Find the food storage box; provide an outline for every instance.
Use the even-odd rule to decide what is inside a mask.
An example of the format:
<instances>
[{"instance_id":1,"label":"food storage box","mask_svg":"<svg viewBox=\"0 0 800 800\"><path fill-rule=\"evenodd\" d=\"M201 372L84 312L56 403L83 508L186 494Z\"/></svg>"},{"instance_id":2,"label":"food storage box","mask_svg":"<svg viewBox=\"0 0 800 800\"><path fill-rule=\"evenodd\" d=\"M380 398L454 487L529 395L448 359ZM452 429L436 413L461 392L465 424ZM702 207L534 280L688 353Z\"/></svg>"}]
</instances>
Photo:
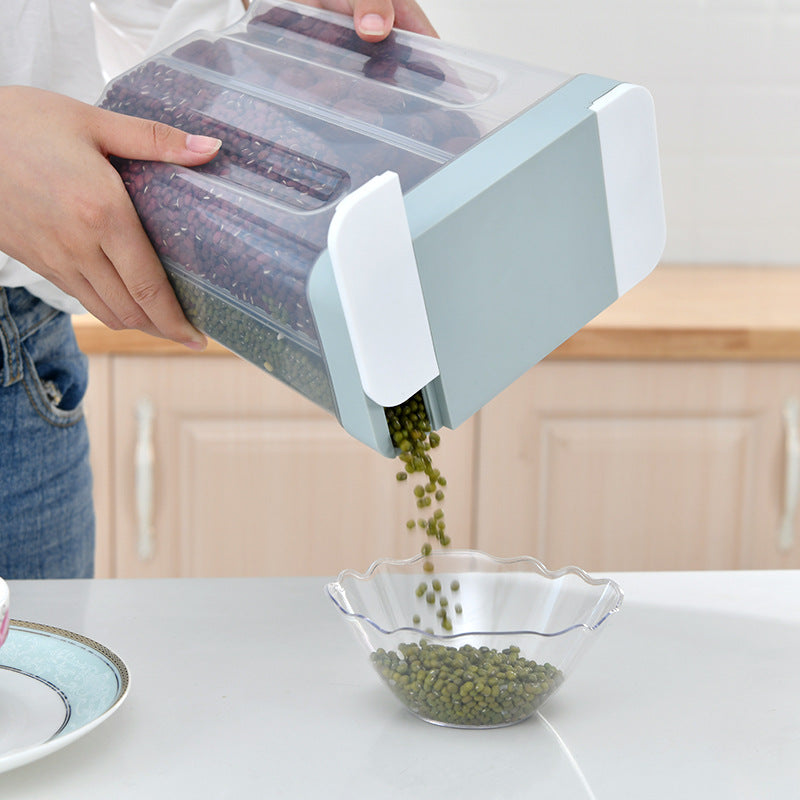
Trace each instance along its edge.
<instances>
[{"instance_id":1,"label":"food storage box","mask_svg":"<svg viewBox=\"0 0 800 800\"><path fill-rule=\"evenodd\" d=\"M368 44L356 37L350 18L292 3L256 2L241 21L220 34L199 32L117 78L106 88L101 106L222 139L222 148L211 163L196 169L142 161L115 162L188 318L209 336L334 414L349 433L388 457L394 454L383 410L421 392L434 427L456 427L648 273L661 257L665 232L653 106L646 89L593 75L572 76L466 50L426 37L396 30L382 43Z\"/></svg>"}]
</instances>

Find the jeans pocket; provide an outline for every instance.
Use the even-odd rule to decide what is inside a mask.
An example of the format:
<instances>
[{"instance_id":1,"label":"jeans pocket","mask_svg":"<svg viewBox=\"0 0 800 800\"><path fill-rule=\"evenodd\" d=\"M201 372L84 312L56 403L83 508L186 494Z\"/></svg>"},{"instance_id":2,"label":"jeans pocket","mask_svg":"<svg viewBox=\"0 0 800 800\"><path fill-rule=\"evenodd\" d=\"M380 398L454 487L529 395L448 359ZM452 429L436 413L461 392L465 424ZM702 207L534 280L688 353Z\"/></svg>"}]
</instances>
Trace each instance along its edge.
<instances>
[{"instance_id":1,"label":"jeans pocket","mask_svg":"<svg viewBox=\"0 0 800 800\"><path fill-rule=\"evenodd\" d=\"M21 348L24 361L24 382L27 393L36 412L50 424L60 427L69 427L84 418L82 402L88 385L88 360L78 347L69 315L59 313L22 339Z\"/></svg>"}]
</instances>

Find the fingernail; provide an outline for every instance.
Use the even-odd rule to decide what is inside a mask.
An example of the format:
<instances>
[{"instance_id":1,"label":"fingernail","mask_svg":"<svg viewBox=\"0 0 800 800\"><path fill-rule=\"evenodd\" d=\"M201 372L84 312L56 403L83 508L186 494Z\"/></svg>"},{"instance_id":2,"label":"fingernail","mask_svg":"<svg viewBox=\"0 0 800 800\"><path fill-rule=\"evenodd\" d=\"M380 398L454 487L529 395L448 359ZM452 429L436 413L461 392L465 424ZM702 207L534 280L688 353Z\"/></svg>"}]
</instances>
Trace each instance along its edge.
<instances>
[{"instance_id":1,"label":"fingernail","mask_svg":"<svg viewBox=\"0 0 800 800\"><path fill-rule=\"evenodd\" d=\"M205 350L207 346L207 341L204 336L203 338L184 341L183 344L188 348L194 351L198 351L199 352Z\"/></svg>"},{"instance_id":2,"label":"fingernail","mask_svg":"<svg viewBox=\"0 0 800 800\"><path fill-rule=\"evenodd\" d=\"M187 134L185 143L186 149L192 152L200 154L207 154L212 153L219 149L222 143L220 139L199 135Z\"/></svg>"},{"instance_id":3,"label":"fingernail","mask_svg":"<svg viewBox=\"0 0 800 800\"><path fill-rule=\"evenodd\" d=\"M380 15L374 13L370 13L363 16L359 22L359 31L364 34L371 35L383 35L386 31L386 24L384 20Z\"/></svg>"}]
</instances>

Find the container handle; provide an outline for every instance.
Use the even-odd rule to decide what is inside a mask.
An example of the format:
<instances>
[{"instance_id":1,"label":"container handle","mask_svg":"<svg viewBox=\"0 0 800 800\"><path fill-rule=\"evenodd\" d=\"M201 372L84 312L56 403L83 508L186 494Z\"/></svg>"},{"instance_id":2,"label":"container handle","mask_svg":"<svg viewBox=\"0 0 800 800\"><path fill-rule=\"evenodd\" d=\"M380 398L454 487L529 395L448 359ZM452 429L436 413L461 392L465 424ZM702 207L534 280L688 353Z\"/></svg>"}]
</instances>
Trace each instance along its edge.
<instances>
[{"instance_id":1,"label":"container handle","mask_svg":"<svg viewBox=\"0 0 800 800\"><path fill-rule=\"evenodd\" d=\"M139 400L136 407L137 429L137 436L135 452L135 487L137 518L137 556L142 561L153 559L154 552L154 526L153 522L154 506L154 451L153 432L154 410L152 402L146 397Z\"/></svg>"},{"instance_id":2,"label":"container handle","mask_svg":"<svg viewBox=\"0 0 800 800\"><path fill-rule=\"evenodd\" d=\"M784 507L782 519L778 533L778 544L779 550L786 552L794 546L794 525L800 491L800 403L796 397L791 397L785 403L783 413L785 425L785 476Z\"/></svg>"}]
</instances>

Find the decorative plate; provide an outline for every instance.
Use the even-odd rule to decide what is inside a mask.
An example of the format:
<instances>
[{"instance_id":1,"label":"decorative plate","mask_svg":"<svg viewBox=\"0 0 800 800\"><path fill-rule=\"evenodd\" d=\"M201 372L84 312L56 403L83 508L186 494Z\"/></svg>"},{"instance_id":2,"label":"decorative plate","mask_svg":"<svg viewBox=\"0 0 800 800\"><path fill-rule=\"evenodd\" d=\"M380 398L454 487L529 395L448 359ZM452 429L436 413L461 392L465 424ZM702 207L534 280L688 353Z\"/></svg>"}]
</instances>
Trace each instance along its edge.
<instances>
[{"instance_id":1,"label":"decorative plate","mask_svg":"<svg viewBox=\"0 0 800 800\"><path fill-rule=\"evenodd\" d=\"M41 624L11 620L7 638L0 652L0 772L7 771L45 756L73 742L97 726L118 709L126 697L129 689L129 672L123 661L105 646L78 634Z\"/></svg>"}]
</instances>

